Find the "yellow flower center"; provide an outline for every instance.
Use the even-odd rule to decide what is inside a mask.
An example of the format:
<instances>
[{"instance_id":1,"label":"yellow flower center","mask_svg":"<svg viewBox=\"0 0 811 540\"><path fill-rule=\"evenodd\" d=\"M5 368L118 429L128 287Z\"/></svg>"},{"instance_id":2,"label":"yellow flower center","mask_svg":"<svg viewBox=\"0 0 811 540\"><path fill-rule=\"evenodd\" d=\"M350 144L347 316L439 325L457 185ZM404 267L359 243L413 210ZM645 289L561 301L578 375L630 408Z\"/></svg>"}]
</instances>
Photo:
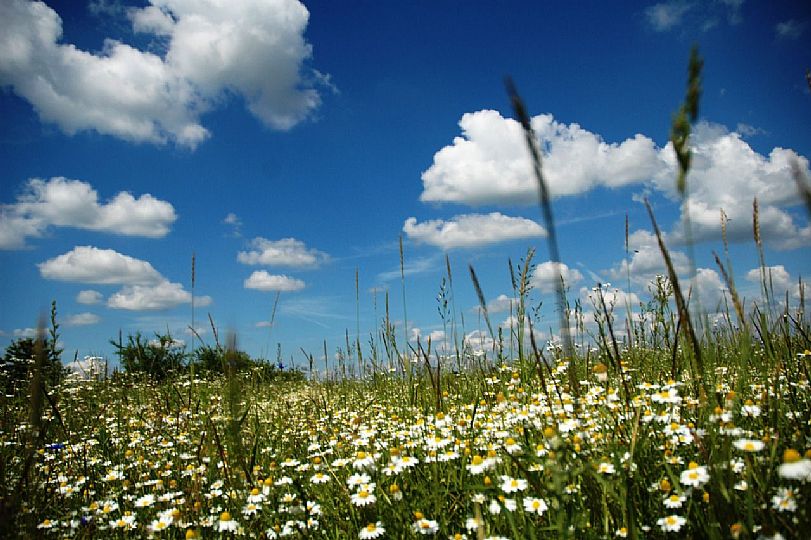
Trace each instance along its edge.
<instances>
[{"instance_id":1,"label":"yellow flower center","mask_svg":"<svg viewBox=\"0 0 811 540\"><path fill-rule=\"evenodd\" d=\"M796 462L800 460L800 455L798 451L794 449L786 449L783 455L783 461L786 463L792 463Z\"/></svg>"},{"instance_id":2,"label":"yellow flower center","mask_svg":"<svg viewBox=\"0 0 811 540\"><path fill-rule=\"evenodd\" d=\"M229 521L231 520L231 516L229 512L225 511L220 516L220 521L225 522Z\"/></svg>"},{"instance_id":3,"label":"yellow flower center","mask_svg":"<svg viewBox=\"0 0 811 540\"><path fill-rule=\"evenodd\" d=\"M472 458L472 465L477 466L481 465L483 463L483 459L481 456L477 455Z\"/></svg>"},{"instance_id":4,"label":"yellow flower center","mask_svg":"<svg viewBox=\"0 0 811 540\"><path fill-rule=\"evenodd\" d=\"M357 458L358 460L362 460L366 459L366 453L363 451L359 451L357 454Z\"/></svg>"}]
</instances>

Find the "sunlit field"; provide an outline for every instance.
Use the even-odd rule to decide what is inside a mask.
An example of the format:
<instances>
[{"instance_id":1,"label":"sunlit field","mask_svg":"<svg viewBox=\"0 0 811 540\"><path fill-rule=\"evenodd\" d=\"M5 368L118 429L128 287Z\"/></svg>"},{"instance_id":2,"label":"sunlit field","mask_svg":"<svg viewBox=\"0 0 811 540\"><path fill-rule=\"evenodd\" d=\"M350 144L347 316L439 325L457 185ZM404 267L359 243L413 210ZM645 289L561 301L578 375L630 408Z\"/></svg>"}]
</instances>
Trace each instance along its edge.
<instances>
[{"instance_id":1,"label":"sunlit field","mask_svg":"<svg viewBox=\"0 0 811 540\"><path fill-rule=\"evenodd\" d=\"M741 301L720 257L715 257L726 282L727 306L710 316L686 279L678 280L649 206L651 219L668 271L649 286L647 301L635 306L607 285L593 289L592 306L570 305L562 282L547 317L560 317L560 338L535 340L543 316L530 302L534 251L509 269L512 281L511 327L494 332L473 266L468 271L480 301L477 339L462 339L452 293L463 281L449 263L436 300L447 341L409 343L386 312L380 328L372 329L368 347L348 339L336 358L308 351L309 366L302 370L253 361L230 345L212 344L188 352L174 351L171 335L149 343L139 335L117 343L121 372L52 377L59 328L54 304L50 333L28 343L27 356L7 353L0 402L0 536L100 538L449 538L453 539L540 538L808 538L811 525L811 334L802 281L798 300L775 297L763 256L755 201L753 237L761 262L761 298ZM674 120L672 138L681 169L676 181L682 195L689 166L689 136L697 105L700 62L694 53L685 103ZM538 155L535 159L552 260L557 262L557 247ZM513 92L516 115L522 120L523 105Z\"/></svg>"}]
</instances>

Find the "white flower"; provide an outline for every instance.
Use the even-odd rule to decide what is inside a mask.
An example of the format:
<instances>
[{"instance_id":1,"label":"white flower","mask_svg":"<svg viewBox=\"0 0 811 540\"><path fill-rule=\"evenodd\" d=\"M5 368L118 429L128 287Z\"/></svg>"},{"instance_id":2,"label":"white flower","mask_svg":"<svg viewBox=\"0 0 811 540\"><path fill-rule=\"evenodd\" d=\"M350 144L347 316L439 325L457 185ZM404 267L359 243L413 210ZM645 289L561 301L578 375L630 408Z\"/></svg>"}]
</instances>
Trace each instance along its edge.
<instances>
[{"instance_id":1,"label":"white flower","mask_svg":"<svg viewBox=\"0 0 811 540\"><path fill-rule=\"evenodd\" d=\"M738 439L733 442L733 445L739 450L746 452L758 452L762 450L765 446L763 442L759 440L745 439Z\"/></svg>"},{"instance_id":2,"label":"white flower","mask_svg":"<svg viewBox=\"0 0 811 540\"><path fill-rule=\"evenodd\" d=\"M676 494L672 494L664 499L664 506L670 509L680 508L686 499L685 497Z\"/></svg>"},{"instance_id":3,"label":"white flower","mask_svg":"<svg viewBox=\"0 0 811 540\"><path fill-rule=\"evenodd\" d=\"M598 473L608 475L615 473L615 466L611 463L605 462L601 462L598 466L597 471Z\"/></svg>"},{"instance_id":4,"label":"white flower","mask_svg":"<svg viewBox=\"0 0 811 540\"><path fill-rule=\"evenodd\" d=\"M519 491L524 491L527 487L527 480L513 478L507 475L501 475L502 482L501 489L506 493L513 493Z\"/></svg>"},{"instance_id":5,"label":"white flower","mask_svg":"<svg viewBox=\"0 0 811 540\"><path fill-rule=\"evenodd\" d=\"M796 499L793 490L789 488L782 487L778 488L777 495L772 497L772 507L780 512L794 512L797 508Z\"/></svg>"},{"instance_id":6,"label":"white flower","mask_svg":"<svg viewBox=\"0 0 811 540\"><path fill-rule=\"evenodd\" d=\"M680 480L683 485L699 488L709 481L709 475L705 466L700 466L694 462L690 462L687 469L681 473Z\"/></svg>"},{"instance_id":7,"label":"white flower","mask_svg":"<svg viewBox=\"0 0 811 540\"><path fill-rule=\"evenodd\" d=\"M330 480L329 476L320 472L316 472L310 479L311 483L316 484L322 484L326 483Z\"/></svg>"},{"instance_id":8,"label":"white flower","mask_svg":"<svg viewBox=\"0 0 811 540\"><path fill-rule=\"evenodd\" d=\"M543 499L535 498L530 498L523 499L523 505L526 512L532 513L536 513L541 517L549 507L547 505Z\"/></svg>"},{"instance_id":9,"label":"white flower","mask_svg":"<svg viewBox=\"0 0 811 540\"><path fill-rule=\"evenodd\" d=\"M781 477L794 480L799 480L805 482L811 481L811 459L805 458L801 458L800 453L793 449L787 449L784 453L783 459L784 463L779 466L778 471Z\"/></svg>"},{"instance_id":10,"label":"white flower","mask_svg":"<svg viewBox=\"0 0 811 540\"><path fill-rule=\"evenodd\" d=\"M355 493L351 496L351 502L356 506L362 507L367 505L372 504L376 501L376 497L372 492L374 488L374 484L370 484L367 486L363 486L368 489L361 489L359 492Z\"/></svg>"},{"instance_id":11,"label":"white flower","mask_svg":"<svg viewBox=\"0 0 811 540\"><path fill-rule=\"evenodd\" d=\"M217 531L222 532L236 532L238 528L238 522L232 519L229 512L226 511L221 514L217 526Z\"/></svg>"},{"instance_id":12,"label":"white flower","mask_svg":"<svg viewBox=\"0 0 811 540\"><path fill-rule=\"evenodd\" d=\"M673 514L657 520L657 525L659 525L664 532L678 532L681 528L686 522L686 519L678 515Z\"/></svg>"},{"instance_id":13,"label":"white flower","mask_svg":"<svg viewBox=\"0 0 811 540\"><path fill-rule=\"evenodd\" d=\"M438 530L438 524L436 521L423 518L418 520L412 524L412 528L416 533L424 535L431 535L435 534Z\"/></svg>"},{"instance_id":14,"label":"white flower","mask_svg":"<svg viewBox=\"0 0 811 540\"><path fill-rule=\"evenodd\" d=\"M377 523L370 523L365 527L360 530L359 535L360 540L377 539L385 533L385 529L380 521L375 522Z\"/></svg>"}]
</instances>

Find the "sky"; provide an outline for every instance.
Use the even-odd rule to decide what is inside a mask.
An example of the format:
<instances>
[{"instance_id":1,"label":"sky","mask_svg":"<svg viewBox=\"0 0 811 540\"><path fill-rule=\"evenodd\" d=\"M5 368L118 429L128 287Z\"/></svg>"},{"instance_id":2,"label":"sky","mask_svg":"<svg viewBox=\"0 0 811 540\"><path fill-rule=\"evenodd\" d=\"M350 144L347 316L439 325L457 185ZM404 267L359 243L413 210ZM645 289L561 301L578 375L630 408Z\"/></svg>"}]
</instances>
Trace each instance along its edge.
<instances>
[{"instance_id":1,"label":"sky","mask_svg":"<svg viewBox=\"0 0 811 540\"><path fill-rule=\"evenodd\" d=\"M711 253L723 254L720 211L728 217L729 259L738 290L750 301L759 298L758 253L752 238L752 204L757 196L765 258L777 296L799 302L799 280L809 278L811 226L790 171L793 160L809 174L811 97L805 75L811 64L811 11L806 3L744 0L574 3L453 1L412 2L257 0L48 1L3 0L0 13L0 347L30 334L56 300L65 359L97 354L116 360L110 340L140 332L148 338L167 331L190 347L215 344L209 317L221 338L230 333L250 355L303 365L304 352L331 357L359 337L366 353L385 316L386 297L398 337L442 342L445 330L437 299L450 264L450 316L472 345L485 343L485 333L467 266L475 268L495 326L509 326L512 291L509 269L535 248L532 302L540 305L538 333L547 340L557 332L553 282L562 272L571 304L579 299L589 314L598 283L617 306L649 301L648 283L665 270L642 200L649 198L680 275L690 282L690 244L695 257L695 285L705 311L716 313L726 288ZM676 191L676 160L668 139L672 116L684 99L690 50L695 44L704 60L699 118L692 132L693 165L685 199ZM541 148L563 266L550 264L547 233L523 135L513 116L503 80L512 77L527 106ZM689 213L692 245L682 224ZM399 274L402 238L405 281Z\"/></svg>"}]
</instances>

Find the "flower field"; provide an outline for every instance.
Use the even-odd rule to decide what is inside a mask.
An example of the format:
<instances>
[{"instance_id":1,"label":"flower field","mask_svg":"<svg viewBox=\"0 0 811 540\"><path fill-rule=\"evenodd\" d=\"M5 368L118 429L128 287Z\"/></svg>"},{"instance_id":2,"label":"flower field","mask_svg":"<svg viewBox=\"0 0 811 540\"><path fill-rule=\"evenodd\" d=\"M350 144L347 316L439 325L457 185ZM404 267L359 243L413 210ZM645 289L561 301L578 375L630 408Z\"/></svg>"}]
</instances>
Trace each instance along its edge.
<instances>
[{"instance_id":1,"label":"flower field","mask_svg":"<svg viewBox=\"0 0 811 540\"><path fill-rule=\"evenodd\" d=\"M29 401L7 397L3 403L2 459L4 510L17 501L6 530L33 537L300 538L656 538L679 537L738 538L802 538L811 523L811 398L808 375L811 353L777 348L777 356L757 347L745 359L732 350L717 351L705 380L667 377L668 354L640 347L624 350L621 364L609 367L592 357L590 362L508 360L442 377L415 369L412 377L381 371L358 379L278 383L262 381L250 373L206 380L186 377L160 384L123 376L104 381L68 380L51 394L38 427L31 423ZM570 387L569 369L577 369L577 389Z\"/></svg>"}]
</instances>

